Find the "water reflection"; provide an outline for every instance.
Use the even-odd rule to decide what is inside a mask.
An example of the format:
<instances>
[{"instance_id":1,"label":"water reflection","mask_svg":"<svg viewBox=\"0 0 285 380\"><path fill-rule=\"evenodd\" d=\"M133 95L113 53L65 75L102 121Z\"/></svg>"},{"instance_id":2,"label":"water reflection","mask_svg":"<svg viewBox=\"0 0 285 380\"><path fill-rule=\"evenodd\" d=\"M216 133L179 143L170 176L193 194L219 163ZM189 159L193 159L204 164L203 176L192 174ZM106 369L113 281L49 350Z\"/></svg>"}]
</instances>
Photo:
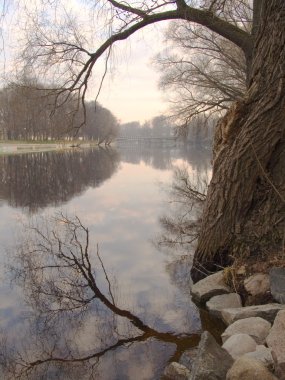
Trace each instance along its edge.
<instances>
[{"instance_id":1,"label":"water reflection","mask_svg":"<svg viewBox=\"0 0 285 380\"><path fill-rule=\"evenodd\" d=\"M205 170L193 170L193 165L182 165L174 166L173 171L173 178L172 183L168 191L169 205L167 212L160 216L160 223L162 231L161 235L156 240L157 247L163 247L178 248L184 250L187 257L187 252L192 251L199 233L200 224L203 206L205 199L211 175L210 163L204 160Z\"/></svg>"},{"instance_id":2,"label":"water reflection","mask_svg":"<svg viewBox=\"0 0 285 380\"><path fill-rule=\"evenodd\" d=\"M181 159L192 164L192 170L203 171L207 169L208 162L205 162L205 154L210 155L205 148L186 145L176 146L157 146L157 144L136 144L124 146L120 144L115 148L72 149L59 152L41 152L13 155L0 155L0 195L1 205L3 205L3 200L13 207L19 207L27 209L31 213L36 213L39 209L51 206L57 206L84 192L89 187L98 187L115 173L119 166L120 161L135 164L142 162L151 167L162 170L170 169L174 159Z\"/></svg>"},{"instance_id":3,"label":"water reflection","mask_svg":"<svg viewBox=\"0 0 285 380\"><path fill-rule=\"evenodd\" d=\"M51 222L46 219L41 220L26 232L24 241L20 245L17 253L13 259L14 263L11 270L17 283L24 289L27 301L32 308L29 328L21 340L2 340L1 349L1 362L7 379L79 379L97 379L158 378L168 359L177 360L183 350L197 345L200 337L196 334L178 334L160 331L147 322L152 319L146 310L140 315L122 306L123 303L119 296L119 287L114 278L108 274L98 248L92 246L89 231L78 218L70 219L62 215ZM126 347L128 352L126 361L125 354Z\"/></svg>"},{"instance_id":4,"label":"water reflection","mask_svg":"<svg viewBox=\"0 0 285 380\"><path fill-rule=\"evenodd\" d=\"M97 187L101 185L104 181L112 176L118 168L119 162L119 155L117 151L110 148L108 149L97 148L93 149L77 149L55 152L28 153L21 155L4 155L0 156L0 177L1 181L0 190L0 198L5 200L10 206L26 208L30 212L34 213L40 208L57 205L66 202L71 198L81 193L90 186Z\"/></svg>"},{"instance_id":5,"label":"water reflection","mask_svg":"<svg viewBox=\"0 0 285 380\"><path fill-rule=\"evenodd\" d=\"M192 265L192 256L189 252L194 252L196 242L199 232L201 218L203 206L205 200L211 172L209 161L204 159L203 162L205 166L205 170L193 170L193 166L182 165L178 166L174 166L172 183L168 191L168 200L169 206L164 214L161 215L159 220L161 228L161 232L159 236L154 239L155 246L166 253L168 257L168 262L166 266L166 270L169 275L171 282L174 284L183 292L188 288L192 281L190 273Z\"/></svg>"},{"instance_id":6,"label":"water reflection","mask_svg":"<svg viewBox=\"0 0 285 380\"><path fill-rule=\"evenodd\" d=\"M207 147L185 144L181 144L173 142L159 143L156 142L152 143L137 143L135 142L131 143L126 141L125 143L120 143L117 147L120 152L122 161L137 164L143 162L147 165L151 166L156 169L163 170L170 169L174 160L179 159L184 161L190 163L193 170L202 171L207 170L210 163L210 151Z\"/></svg>"},{"instance_id":7,"label":"water reflection","mask_svg":"<svg viewBox=\"0 0 285 380\"><path fill-rule=\"evenodd\" d=\"M178 146L168 147L154 145L150 146L119 146L111 150L97 149L44 153L37 153L0 158L1 178L0 193L5 201L17 209L4 205L1 210L3 215L0 231L2 244L0 248L2 261L8 256L3 247L19 241L19 254L10 256L15 263L14 272L18 284L9 293L3 279L0 291L1 301L0 315L2 328L6 330L7 336L1 335L1 360L6 372L3 378L52 379L159 379L167 361L176 359L185 348L196 345L201 327L198 311L189 301L189 268L192 260L182 252L174 252L172 245L168 255L161 251L157 251L151 241L159 232L158 218L165 209L172 209L175 203L165 204L158 182L166 184L170 181L172 166L188 162L192 181L200 173L209 172L209 158L204 156L205 150L199 148ZM51 225L49 221L39 221L38 215L51 215L56 210L41 212L41 208L56 206L58 212L64 211L72 215L76 212L90 229L88 233L77 219L70 223L62 217ZM38 224L33 224L36 229L24 234L26 239L22 243L15 232L17 216L26 221L36 218ZM93 238L100 243L99 255ZM23 207L29 210L30 214L22 211ZM27 305L23 304L23 292Z\"/></svg>"}]
</instances>

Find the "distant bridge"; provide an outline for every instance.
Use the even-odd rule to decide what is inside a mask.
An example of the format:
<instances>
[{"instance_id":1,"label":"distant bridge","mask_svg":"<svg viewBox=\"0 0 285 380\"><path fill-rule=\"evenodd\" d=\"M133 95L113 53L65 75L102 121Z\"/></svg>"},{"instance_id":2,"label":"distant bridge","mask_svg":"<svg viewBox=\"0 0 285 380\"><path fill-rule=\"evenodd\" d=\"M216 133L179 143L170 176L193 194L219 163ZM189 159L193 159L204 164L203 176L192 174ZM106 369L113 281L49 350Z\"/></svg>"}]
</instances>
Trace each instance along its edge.
<instances>
[{"instance_id":1,"label":"distant bridge","mask_svg":"<svg viewBox=\"0 0 285 380\"><path fill-rule=\"evenodd\" d=\"M114 141L121 142L164 142L168 141L175 142L177 138L173 137L131 137L123 138L125 137L121 137L119 138L118 138Z\"/></svg>"}]
</instances>

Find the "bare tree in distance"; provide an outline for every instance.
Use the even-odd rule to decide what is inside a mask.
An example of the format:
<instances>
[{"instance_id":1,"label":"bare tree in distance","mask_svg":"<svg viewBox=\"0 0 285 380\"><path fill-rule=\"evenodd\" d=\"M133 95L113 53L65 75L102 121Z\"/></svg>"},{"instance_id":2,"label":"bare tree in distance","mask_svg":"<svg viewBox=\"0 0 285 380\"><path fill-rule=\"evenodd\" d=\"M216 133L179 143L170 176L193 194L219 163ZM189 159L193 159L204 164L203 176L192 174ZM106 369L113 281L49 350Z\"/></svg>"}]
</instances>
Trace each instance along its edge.
<instances>
[{"instance_id":1,"label":"bare tree in distance","mask_svg":"<svg viewBox=\"0 0 285 380\"><path fill-rule=\"evenodd\" d=\"M56 100L56 95L53 90L47 88L33 77L24 77L18 82L6 86L0 90L0 122L2 138L10 140L48 140L65 139L72 140L75 134L82 139L93 140L99 145L103 143L109 146L119 133L119 124L112 112L98 103L87 101L85 103L85 111L86 115L85 124L82 128L77 127L81 124L82 114L82 106L77 104L72 97L59 108L54 108L54 103Z\"/></svg>"}]
</instances>

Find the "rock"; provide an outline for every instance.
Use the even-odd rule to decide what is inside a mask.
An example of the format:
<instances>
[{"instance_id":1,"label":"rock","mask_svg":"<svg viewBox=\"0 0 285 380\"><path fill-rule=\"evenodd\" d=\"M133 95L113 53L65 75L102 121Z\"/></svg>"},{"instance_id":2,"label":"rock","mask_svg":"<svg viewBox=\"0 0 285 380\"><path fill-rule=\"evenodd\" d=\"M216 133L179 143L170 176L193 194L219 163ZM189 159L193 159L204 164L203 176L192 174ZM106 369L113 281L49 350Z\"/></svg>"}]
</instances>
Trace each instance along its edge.
<instances>
[{"instance_id":1,"label":"rock","mask_svg":"<svg viewBox=\"0 0 285 380\"><path fill-rule=\"evenodd\" d=\"M257 273L244 280L244 286L246 290L249 294L253 296L257 296L269 292L270 288L269 275L267 274Z\"/></svg>"},{"instance_id":2,"label":"rock","mask_svg":"<svg viewBox=\"0 0 285 380\"><path fill-rule=\"evenodd\" d=\"M285 378L285 310L283 310L278 312L273 325L266 340L268 347L271 348L274 361L276 364L277 373L282 379Z\"/></svg>"},{"instance_id":3,"label":"rock","mask_svg":"<svg viewBox=\"0 0 285 380\"><path fill-rule=\"evenodd\" d=\"M260 317L272 323L274 320L277 313L281 310L285 310L285 305L281 305L277 303L269 303L271 304L249 306L241 308L231 308L225 309L221 311L222 318L227 325L231 324L237 320L252 317Z\"/></svg>"},{"instance_id":4,"label":"rock","mask_svg":"<svg viewBox=\"0 0 285 380\"><path fill-rule=\"evenodd\" d=\"M271 293L274 299L278 302L285 304L285 268L276 268L276 267L271 269L269 273L270 279L270 285Z\"/></svg>"},{"instance_id":5,"label":"rock","mask_svg":"<svg viewBox=\"0 0 285 380\"><path fill-rule=\"evenodd\" d=\"M266 367L271 369L272 368L274 367L274 361L272 355L271 349L266 347L263 345L259 345L255 348L257 349L253 352L246 353L244 356L258 360L262 362Z\"/></svg>"},{"instance_id":6,"label":"rock","mask_svg":"<svg viewBox=\"0 0 285 380\"><path fill-rule=\"evenodd\" d=\"M263 344L266 338L269 333L271 326L269 322L262 318L258 317L252 317L238 320L232 324L226 329L222 335L222 339L223 343L231 336L235 334L247 334L251 336L255 340L257 344Z\"/></svg>"},{"instance_id":7,"label":"rock","mask_svg":"<svg viewBox=\"0 0 285 380\"><path fill-rule=\"evenodd\" d=\"M237 359L246 353L255 351L257 345L254 339L248 335L246 334L235 334L228 338L226 342L223 344L222 348L223 348L231 355L233 359Z\"/></svg>"},{"instance_id":8,"label":"rock","mask_svg":"<svg viewBox=\"0 0 285 380\"><path fill-rule=\"evenodd\" d=\"M190 380L224 380L227 372L233 364L233 360L231 356L217 343L213 337L209 332L205 331L202 335L198 348L198 353L191 372Z\"/></svg>"},{"instance_id":9,"label":"rock","mask_svg":"<svg viewBox=\"0 0 285 380\"><path fill-rule=\"evenodd\" d=\"M236 361L231 368L227 373L226 380L255 380L253 379L260 380L277 380L275 376L258 360L243 356Z\"/></svg>"},{"instance_id":10,"label":"rock","mask_svg":"<svg viewBox=\"0 0 285 380\"><path fill-rule=\"evenodd\" d=\"M192 286L191 291L192 296L194 300L200 303L204 303L214 296L223 294L230 293L230 288L225 284L223 275L223 271L220 271L207 277L201 280Z\"/></svg>"},{"instance_id":11,"label":"rock","mask_svg":"<svg viewBox=\"0 0 285 380\"><path fill-rule=\"evenodd\" d=\"M212 297L206 304L207 308L211 314L216 315L214 316L220 317L221 315L221 310L225 309L226 308L235 308L242 307L242 304L240 295L236 293L232 293L228 294L225 294Z\"/></svg>"},{"instance_id":12,"label":"rock","mask_svg":"<svg viewBox=\"0 0 285 380\"><path fill-rule=\"evenodd\" d=\"M180 358L179 363L183 365L191 371L192 369L192 367L197 356L198 350L196 347L195 349L191 349L184 351Z\"/></svg>"},{"instance_id":13,"label":"rock","mask_svg":"<svg viewBox=\"0 0 285 380\"><path fill-rule=\"evenodd\" d=\"M164 376L166 379L177 380L186 380L189 378L190 374L190 370L181 364L176 362L172 362L165 368L164 372Z\"/></svg>"}]
</instances>

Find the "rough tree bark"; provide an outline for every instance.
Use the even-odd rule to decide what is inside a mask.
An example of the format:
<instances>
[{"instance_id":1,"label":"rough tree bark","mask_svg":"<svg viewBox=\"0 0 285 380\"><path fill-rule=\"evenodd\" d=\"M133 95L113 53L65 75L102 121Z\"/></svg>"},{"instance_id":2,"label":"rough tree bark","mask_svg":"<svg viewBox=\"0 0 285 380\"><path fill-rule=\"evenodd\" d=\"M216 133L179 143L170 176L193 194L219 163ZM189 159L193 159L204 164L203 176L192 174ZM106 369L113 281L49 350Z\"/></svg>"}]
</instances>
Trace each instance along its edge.
<instances>
[{"instance_id":1,"label":"rough tree bark","mask_svg":"<svg viewBox=\"0 0 285 380\"><path fill-rule=\"evenodd\" d=\"M285 218L285 56L285 0L267 0L262 2L260 19L255 40L248 90L242 102L234 104L223 120L219 123L216 134L216 149L213 168L213 176L208 191L197 248L195 253L192 274L193 280L196 281L203 277L210 271L214 271L227 264L245 248L254 254L267 250L282 250L282 238L284 244Z\"/></svg>"}]
</instances>

